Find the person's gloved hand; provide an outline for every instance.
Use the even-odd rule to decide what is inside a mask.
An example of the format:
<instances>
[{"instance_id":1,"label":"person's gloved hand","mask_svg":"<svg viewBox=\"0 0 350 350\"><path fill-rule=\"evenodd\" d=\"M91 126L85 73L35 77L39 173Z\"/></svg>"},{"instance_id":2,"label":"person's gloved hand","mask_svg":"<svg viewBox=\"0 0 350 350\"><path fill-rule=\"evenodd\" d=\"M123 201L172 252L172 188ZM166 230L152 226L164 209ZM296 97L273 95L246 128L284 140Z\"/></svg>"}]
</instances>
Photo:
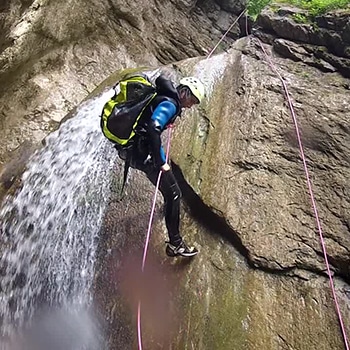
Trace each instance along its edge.
<instances>
[{"instance_id":1,"label":"person's gloved hand","mask_svg":"<svg viewBox=\"0 0 350 350\"><path fill-rule=\"evenodd\" d=\"M166 163L162 165L161 168L162 171L165 172L169 171L171 169L168 163Z\"/></svg>"}]
</instances>

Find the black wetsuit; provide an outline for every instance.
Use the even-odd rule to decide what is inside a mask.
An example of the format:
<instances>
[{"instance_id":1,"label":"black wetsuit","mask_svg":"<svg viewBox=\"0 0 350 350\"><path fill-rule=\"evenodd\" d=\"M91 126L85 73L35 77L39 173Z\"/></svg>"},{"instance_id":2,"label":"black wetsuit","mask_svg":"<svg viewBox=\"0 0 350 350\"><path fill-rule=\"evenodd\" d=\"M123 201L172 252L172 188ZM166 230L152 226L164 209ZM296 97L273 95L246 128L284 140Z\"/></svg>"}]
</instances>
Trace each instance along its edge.
<instances>
[{"instance_id":1,"label":"black wetsuit","mask_svg":"<svg viewBox=\"0 0 350 350\"><path fill-rule=\"evenodd\" d=\"M169 124L173 123L181 111L180 103L177 92L170 81L162 76L156 79L157 92L157 96L145 110L139 122L130 152L130 166L139 170L145 173L150 181L155 185L162 165L165 164L165 155L161 143L161 133L166 129ZM159 188L164 198L165 206L165 220L170 242L173 246L178 246L182 240L179 230L180 202L181 192L173 173L171 170L162 173L160 184Z\"/></svg>"}]
</instances>

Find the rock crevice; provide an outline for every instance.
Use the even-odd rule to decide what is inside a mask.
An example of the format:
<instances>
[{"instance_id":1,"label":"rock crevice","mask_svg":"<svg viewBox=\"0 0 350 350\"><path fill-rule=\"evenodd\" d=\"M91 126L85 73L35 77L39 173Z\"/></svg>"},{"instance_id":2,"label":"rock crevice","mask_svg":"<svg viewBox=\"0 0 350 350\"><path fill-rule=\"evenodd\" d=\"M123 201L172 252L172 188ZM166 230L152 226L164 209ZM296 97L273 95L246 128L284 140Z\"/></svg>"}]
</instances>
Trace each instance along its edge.
<instances>
[{"instance_id":1,"label":"rock crevice","mask_svg":"<svg viewBox=\"0 0 350 350\"><path fill-rule=\"evenodd\" d=\"M270 260L263 256L256 255L244 246L239 233L230 225L222 214L207 206L200 197L186 180L180 168L176 163L172 162L172 167L181 189L186 209L194 220L195 220L208 232L229 242L243 257L251 268L260 270L267 273L275 275L282 275L299 278L306 280L305 274L310 273L327 278L327 273L324 268L320 269L316 266L310 265L297 261L291 266L281 264L278 260ZM335 259L331 259L332 263L339 269L334 275L344 279L346 283L350 284L349 271L348 267L344 266L344 261L338 261ZM300 242L307 248L306 255L312 250L322 260L325 258L322 252L314 249L310 241L299 235ZM294 251L299 254L302 250L298 248ZM336 269L331 266L331 271ZM344 250L347 247L343 246ZM342 244L337 242L340 246Z\"/></svg>"}]
</instances>

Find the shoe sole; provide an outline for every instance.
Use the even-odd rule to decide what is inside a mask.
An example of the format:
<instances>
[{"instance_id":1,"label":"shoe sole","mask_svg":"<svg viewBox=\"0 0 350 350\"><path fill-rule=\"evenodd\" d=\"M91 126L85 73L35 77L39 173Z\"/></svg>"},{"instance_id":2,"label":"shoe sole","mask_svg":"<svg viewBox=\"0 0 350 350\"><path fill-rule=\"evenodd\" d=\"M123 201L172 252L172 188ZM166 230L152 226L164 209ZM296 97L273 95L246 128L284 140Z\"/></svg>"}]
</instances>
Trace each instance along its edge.
<instances>
[{"instance_id":1,"label":"shoe sole","mask_svg":"<svg viewBox=\"0 0 350 350\"><path fill-rule=\"evenodd\" d=\"M197 252L193 253L185 254L179 254L176 256L189 257L193 257L197 255L199 253Z\"/></svg>"},{"instance_id":2,"label":"shoe sole","mask_svg":"<svg viewBox=\"0 0 350 350\"><path fill-rule=\"evenodd\" d=\"M166 250L166 254L170 257L179 257L177 256L186 257L193 257L199 253L198 251L191 253L174 253L171 251L167 249Z\"/></svg>"}]
</instances>

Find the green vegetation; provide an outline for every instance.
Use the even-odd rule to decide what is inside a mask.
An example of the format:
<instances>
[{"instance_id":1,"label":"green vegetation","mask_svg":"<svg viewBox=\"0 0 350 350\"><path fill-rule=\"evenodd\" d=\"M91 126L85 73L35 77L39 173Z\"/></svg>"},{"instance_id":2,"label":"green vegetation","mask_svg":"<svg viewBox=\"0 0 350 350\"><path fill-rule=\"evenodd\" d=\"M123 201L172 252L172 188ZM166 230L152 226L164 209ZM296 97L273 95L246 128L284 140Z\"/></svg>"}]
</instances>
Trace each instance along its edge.
<instances>
[{"instance_id":1,"label":"green vegetation","mask_svg":"<svg viewBox=\"0 0 350 350\"><path fill-rule=\"evenodd\" d=\"M350 8L350 0L275 0L275 2L294 5L295 6L307 10L312 17L326 13L332 10ZM263 8L271 3L271 0L249 0L247 8L248 9L248 13L251 17L256 18ZM300 23L305 23L305 20L307 20L307 17L302 15L295 15L294 19Z\"/></svg>"},{"instance_id":2,"label":"green vegetation","mask_svg":"<svg viewBox=\"0 0 350 350\"><path fill-rule=\"evenodd\" d=\"M323 14L329 11L339 9L343 9L349 6L350 4L350 0L286 0L291 4L304 9L308 10L311 16L315 16Z\"/></svg>"},{"instance_id":3,"label":"green vegetation","mask_svg":"<svg viewBox=\"0 0 350 350\"><path fill-rule=\"evenodd\" d=\"M248 14L255 20L258 15L260 14L264 7L265 7L272 1L270 0L249 0L247 6Z\"/></svg>"},{"instance_id":4,"label":"green vegetation","mask_svg":"<svg viewBox=\"0 0 350 350\"><path fill-rule=\"evenodd\" d=\"M309 21L308 17L306 15L297 13L292 16L295 22L298 23L308 23Z\"/></svg>"}]
</instances>

